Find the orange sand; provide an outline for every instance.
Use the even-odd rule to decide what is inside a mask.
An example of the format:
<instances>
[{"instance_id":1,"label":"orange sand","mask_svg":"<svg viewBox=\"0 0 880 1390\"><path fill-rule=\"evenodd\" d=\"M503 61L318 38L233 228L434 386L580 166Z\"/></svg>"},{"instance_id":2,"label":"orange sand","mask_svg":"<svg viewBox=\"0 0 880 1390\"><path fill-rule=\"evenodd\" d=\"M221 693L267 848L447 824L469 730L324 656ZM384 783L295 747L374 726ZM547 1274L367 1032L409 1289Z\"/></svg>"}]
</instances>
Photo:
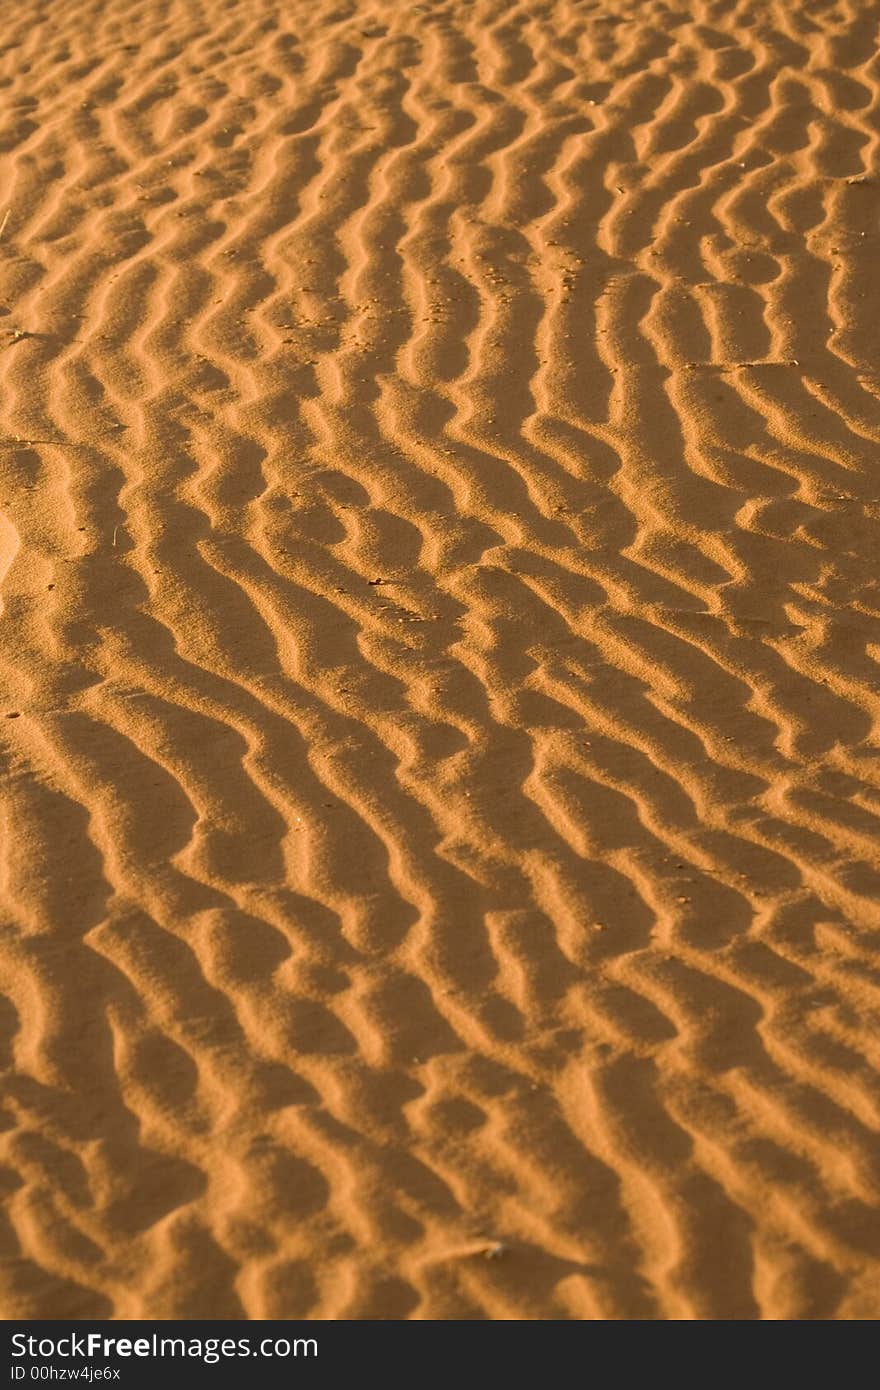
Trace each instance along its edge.
<instances>
[{"instance_id":1,"label":"orange sand","mask_svg":"<svg viewBox=\"0 0 880 1390\"><path fill-rule=\"evenodd\" d=\"M784 1319L880 1317L880 907L880 621L880 277L878 0L440 0L0 0L3 169L0 244L0 503L3 849L1 854L3 1311L5 1316Z\"/></svg>"}]
</instances>

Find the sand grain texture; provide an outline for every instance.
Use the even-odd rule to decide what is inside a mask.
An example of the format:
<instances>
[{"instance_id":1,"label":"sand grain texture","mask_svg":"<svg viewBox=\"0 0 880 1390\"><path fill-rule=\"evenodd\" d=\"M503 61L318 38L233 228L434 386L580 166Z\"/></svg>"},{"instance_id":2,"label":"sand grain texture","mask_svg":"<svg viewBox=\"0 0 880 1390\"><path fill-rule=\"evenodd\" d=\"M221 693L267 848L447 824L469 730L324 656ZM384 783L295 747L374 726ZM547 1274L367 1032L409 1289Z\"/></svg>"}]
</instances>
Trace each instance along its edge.
<instances>
[{"instance_id":1,"label":"sand grain texture","mask_svg":"<svg viewBox=\"0 0 880 1390\"><path fill-rule=\"evenodd\" d=\"M878 5L874 0L375 3L371 0L1 0L0 505L3 850L0 864L2 1303L6 1317L869 1318L880 1316L878 582L880 543Z\"/></svg>"}]
</instances>

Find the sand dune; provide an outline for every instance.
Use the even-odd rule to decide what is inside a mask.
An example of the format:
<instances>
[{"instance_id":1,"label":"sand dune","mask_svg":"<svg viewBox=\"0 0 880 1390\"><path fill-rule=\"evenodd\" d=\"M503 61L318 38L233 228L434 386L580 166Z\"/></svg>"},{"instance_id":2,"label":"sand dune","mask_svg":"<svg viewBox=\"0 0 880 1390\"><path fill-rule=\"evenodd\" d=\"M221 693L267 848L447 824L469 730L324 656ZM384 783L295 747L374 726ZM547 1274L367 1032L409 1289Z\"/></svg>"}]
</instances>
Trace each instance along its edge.
<instances>
[{"instance_id":1,"label":"sand dune","mask_svg":"<svg viewBox=\"0 0 880 1390\"><path fill-rule=\"evenodd\" d=\"M0 865L0 979L4 1060L2 1305L5 1316L696 1319L880 1317L880 763L880 452L877 0L451 0L413 5L370 0L1 0L0 635L3 843Z\"/></svg>"}]
</instances>

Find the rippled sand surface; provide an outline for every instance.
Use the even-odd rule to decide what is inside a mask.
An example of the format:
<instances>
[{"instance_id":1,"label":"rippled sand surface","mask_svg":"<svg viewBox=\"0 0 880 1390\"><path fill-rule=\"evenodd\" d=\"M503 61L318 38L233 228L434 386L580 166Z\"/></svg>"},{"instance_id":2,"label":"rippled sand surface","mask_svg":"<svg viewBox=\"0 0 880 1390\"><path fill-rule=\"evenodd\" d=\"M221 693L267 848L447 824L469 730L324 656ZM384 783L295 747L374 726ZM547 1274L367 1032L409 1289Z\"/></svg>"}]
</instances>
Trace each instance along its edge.
<instances>
[{"instance_id":1,"label":"rippled sand surface","mask_svg":"<svg viewBox=\"0 0 880 1390\"><path fill-rule=\"evenodd\" d=\"M880 630L880 203L876 0L450 0L416 5L365 0L0 0L0 576L0 801L6 821L0 863L2 1306L6 1316L690 1319L880 1317L880 763L878 757Z\"/></svg>"}]
</instances>

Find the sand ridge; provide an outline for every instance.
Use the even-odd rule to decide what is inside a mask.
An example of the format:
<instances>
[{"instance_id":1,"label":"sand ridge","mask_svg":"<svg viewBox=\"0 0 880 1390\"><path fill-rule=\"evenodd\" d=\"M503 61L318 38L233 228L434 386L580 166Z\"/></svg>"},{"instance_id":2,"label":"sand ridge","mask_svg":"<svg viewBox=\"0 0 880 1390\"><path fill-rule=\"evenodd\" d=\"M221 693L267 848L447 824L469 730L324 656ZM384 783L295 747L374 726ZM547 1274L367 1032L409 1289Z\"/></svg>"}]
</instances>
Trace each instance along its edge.
<instances>
[{"instance_id":1,"label":"sand ridge","mask_svg":"<svg viewBox=\"0 0 880 1390\"><path fill-rule=\"evenodd\" d=\"M868 1318L880 1315L878 655L880 644L878 21L875 0L457 1L411 5L365 0L64 0L24 7L2 0L0 256L0 707L3 1307L5 1317Z\"/></svg>"}]
</instances>

